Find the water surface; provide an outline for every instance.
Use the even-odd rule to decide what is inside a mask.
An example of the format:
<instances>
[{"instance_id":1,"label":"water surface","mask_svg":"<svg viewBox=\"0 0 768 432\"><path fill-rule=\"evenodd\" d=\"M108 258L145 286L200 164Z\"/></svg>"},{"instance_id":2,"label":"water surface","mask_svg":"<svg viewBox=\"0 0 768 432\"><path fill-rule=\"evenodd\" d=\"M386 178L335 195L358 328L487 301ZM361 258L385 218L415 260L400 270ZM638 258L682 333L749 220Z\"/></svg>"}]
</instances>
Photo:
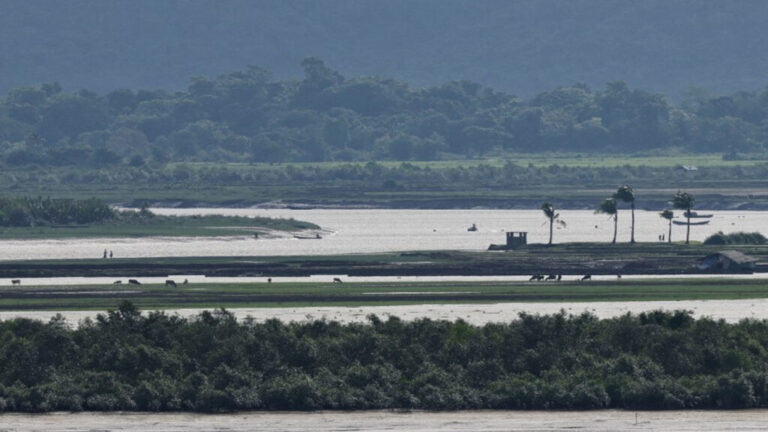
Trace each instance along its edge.
<instances>
[{"instance_id":1,"label":"water surface","mask_svg":"<svg viewBox=\"0 0 768 432\"><path fill-rule=\"evenodd\" d=\"M105 249L113 251L116 257L203 256L259 256L312 255L385 252L416 250L484 250L492 243L504 243L505 231L528 231L530 243L542 243L548 240L548 226L541 212L537 210L464 210L320 209L310 210L209 208L205 209L153 209L157 214L176 215L213 214L294 218L319 224L325 231L320 239L297 239L290 235L273 238L255 239L249 236L214 238L166 237L108 239L103 238L48 240L2 241L0 260L83 258L101 258ZM555 242L610 242L614 223L605 216L584 210L560 211L567 225L555 229ZM756 231L768 236L768 211L714 211L709 225L692 227L691 239L702 240L715 232ZM667 222L659 217L657 212L636 211L636 240L646 242L658 241L659 235L667 233ZM622 211L619 217L619 241L627 241L629 237L629 211ZM685 236L685 226L673 226L673 239L680 240ZM476 232L466 231L474 223L480 229Z\"/></svg>"}]
</instances>

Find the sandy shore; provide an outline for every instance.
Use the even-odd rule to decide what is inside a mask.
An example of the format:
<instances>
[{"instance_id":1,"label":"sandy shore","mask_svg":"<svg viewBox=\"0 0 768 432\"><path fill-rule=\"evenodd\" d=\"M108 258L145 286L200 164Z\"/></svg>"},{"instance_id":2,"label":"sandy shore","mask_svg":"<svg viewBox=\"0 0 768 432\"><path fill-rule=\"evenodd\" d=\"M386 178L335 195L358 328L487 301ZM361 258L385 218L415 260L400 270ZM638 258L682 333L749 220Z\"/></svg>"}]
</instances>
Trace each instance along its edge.
<instances>
[{"instance_id":1,"label":"sandy shore","mask_svg":"<svg viewBox=\"0 0 768 432\"><path fill-rule=\"evenodd\" d=\"M319 432L342 431L352 432L357 431L411 431L424 432L447 431L549 431L575 429L595 431L648 431L653 430L676 431L760 431L768 429L768 410L708 411L668 411L648 412L603 410L599 411L556 412L482 411L393 413L384 411L299 413L293 412L236 413L223 415L131 413L98 413L10 414L0 415L0 431L39 431L66 432L103 430L118 431L172 432L191 431L238 431L287 432L312 430Z\"/></svg>"},{"instance_id":2,"label":"sandy shore","mask_svg":"<svg viewBox=\"0 0 768 432\"><path fill-rule=\"evenodd\" d=\"M704 316L734 322L745 318L768 319L768 299L748 299L744 300L698 300L676 301L626 302L560 303L556 302L544 303L453 304L440 304L385 306L338 307L245 308L227 309L240 319L251 317L258 321L275 318L285 321L302 321L318 319L334 320L346 323L353 322L364 322L369 314L374 314L384 318L388 316L396 316L406 320L412 320L426 317L434 319L449 320L462 319L470 323L480 325L491 322L502 322L515 319L520 313L539 314L552 314L564 309L567 313L576 314L590 312L601 318L620 316L629 312L635 314L655 310L691 310L696 318ZM0 320L19 318L27 318L47 320L59 313L73 325L87 317L94 318L101 311L14 311L12 312L0 312ZM205 309L172 309L165 312L186 316L193 316Z\"/></svg>"}]
</instances>

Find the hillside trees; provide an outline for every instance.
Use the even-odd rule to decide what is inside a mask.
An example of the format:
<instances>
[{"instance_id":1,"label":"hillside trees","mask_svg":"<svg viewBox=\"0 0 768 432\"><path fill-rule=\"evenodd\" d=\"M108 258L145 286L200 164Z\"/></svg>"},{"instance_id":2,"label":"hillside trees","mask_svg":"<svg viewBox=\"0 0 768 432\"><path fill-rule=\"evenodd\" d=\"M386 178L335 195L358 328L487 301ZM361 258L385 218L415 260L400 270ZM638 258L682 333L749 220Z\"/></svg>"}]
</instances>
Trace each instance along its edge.
<instances>
[{"instance_id":1,"label":"hillside trees","mask_svg":"<svg viewBox=\"0 0 768 432\"><path fill-rule=\"evenodd\" d=\"M137 155L150 163L161 164L171 161L275 162L381 160L422 160L478 158L523 152L620 153L677 151L738 153L767 151L768 131L764 120L768 111L768 91L719 96L698 92L695 101L676 106L664 96L630 88L620 80L595 91L582 84L554 89L526 100L463 80L427 88L410 87L407 83L381 77L345 77L317 58L307 58L301 63L305 73L301 80L273 80L267 70L256 67L214 77L194 77L185 91L121 89L102 96L85 90L67 92L55 83L15 89L0 100L0 161L15 165L95 165L126 164Z\"/></svg>"}]
</instances>

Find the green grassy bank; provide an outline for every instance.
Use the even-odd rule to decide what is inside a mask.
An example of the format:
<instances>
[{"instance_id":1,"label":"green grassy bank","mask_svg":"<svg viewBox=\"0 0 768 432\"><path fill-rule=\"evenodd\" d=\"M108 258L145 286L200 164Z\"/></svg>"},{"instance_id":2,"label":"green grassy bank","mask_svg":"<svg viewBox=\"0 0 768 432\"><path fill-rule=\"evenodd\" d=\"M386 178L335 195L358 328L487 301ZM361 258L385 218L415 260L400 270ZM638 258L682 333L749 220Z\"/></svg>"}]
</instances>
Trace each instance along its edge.
<instances>
[{"instance_id":1,"label":"green grassy bank","mask_svg":"<svg viewBox=\"0 0 768 432\"><path fill-rule=\"evenodd\" d=\"M128 300L144 308L170 309L179 308L287 307L310 306L348 306L452 303L543 302L653 301L670 300L716 300L768 298L768 283L764 280L734 280L709 278L606 281L577 281L571 280L555 283L517 282L417 282L369 283L193 283L172 288L157 284L131 285L29 286L0 288L0 310L103 310L122 300Z\"/></svg>"}]
</instances>

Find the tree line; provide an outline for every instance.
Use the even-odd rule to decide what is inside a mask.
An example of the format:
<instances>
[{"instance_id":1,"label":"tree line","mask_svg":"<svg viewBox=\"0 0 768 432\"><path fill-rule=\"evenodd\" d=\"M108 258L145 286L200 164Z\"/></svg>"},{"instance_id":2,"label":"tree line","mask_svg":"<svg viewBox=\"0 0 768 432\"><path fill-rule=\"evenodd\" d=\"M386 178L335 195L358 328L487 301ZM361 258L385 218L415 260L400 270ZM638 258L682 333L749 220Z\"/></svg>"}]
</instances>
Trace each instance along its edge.
<instances>
[{"instance_id":1,"label":"tree line","mask_svg":"<svg viewBox=\"0 0 768 432\"><path fill-rule=\"evenodd\" d=\"M127 301L118 308L72 329L59 316L46 323L23 318L0 322L0 411L103 410L193 411L355 409L620 409L745 408L768 406L768 321L746 320L733 324L706 318L693 319L688 312L652 312L600 320L591 314L522 315L508 322L474 326L460 320L453 322L422 319L406 322L392 316L385 321L371 315L367 323L346 324L330 321L287 323L272 319L260 324L249 318L239 322L227 311L204 312L190 319L158 312L142 314Z\"/></svg>"},{"instance_id":2,"label":"tree line","mask_svg":"<svg viewBox=\"0 0 768 432\"><path fill-rule=\"evenodd\" d=\"M119 89L103 95L86 90L66 92L56 83L13 89L0 99L0 160L8 165L141 166L150 163L163 165L169 161L215 161L238 162L425 160L474 158L524 152L607 152L612 153L668 151L719 152L735 158L740 153L765 153L768 136L768 90L720 96L697 92L678 106L663 95L629 88L623 81L614 82L596 90L580 84L549 90L527 100L467 81L450 82L437 87L417 88L396 80L377 77L345 77L315 57L303 60L304 77L300 80L274 80L266 70L256 67L211 78L195 77L185 91Z\"/></svg>"},{"instance_id":3,"label":"tree line","mask_svg":"<svg viewBox=\"0 0 768 432\"><path fill-rule=\"evenodd\" d=\"M631 212L631 231L629 243L634 245L635 241L635 207L636 199L634 191L632 187L628 185L620 186L611 197L604 200L597 206L595 213L607 214L614 222L614 227L612 245L617 242L619 202L620 201L630 204ZM691 218L693 215L693 207L696 199L689 193L678 191L674 196L671 201L672 206L676 209L683 210L683 214L686 218L686 237L685 244L689 244L690 236ZM552 246L553 240L553 227L556 222L562 226L566 226L566 222L562 219L551 203L546 202L540 207L549 223L549 239L548 244ZM671 227L674 216L674 212L668 208L659 213L659 216L668 221L669 225L669 231L667 236L667 240L670 244L672 241L671 237L672 231Z\"/></svg>"}]
</instances>

